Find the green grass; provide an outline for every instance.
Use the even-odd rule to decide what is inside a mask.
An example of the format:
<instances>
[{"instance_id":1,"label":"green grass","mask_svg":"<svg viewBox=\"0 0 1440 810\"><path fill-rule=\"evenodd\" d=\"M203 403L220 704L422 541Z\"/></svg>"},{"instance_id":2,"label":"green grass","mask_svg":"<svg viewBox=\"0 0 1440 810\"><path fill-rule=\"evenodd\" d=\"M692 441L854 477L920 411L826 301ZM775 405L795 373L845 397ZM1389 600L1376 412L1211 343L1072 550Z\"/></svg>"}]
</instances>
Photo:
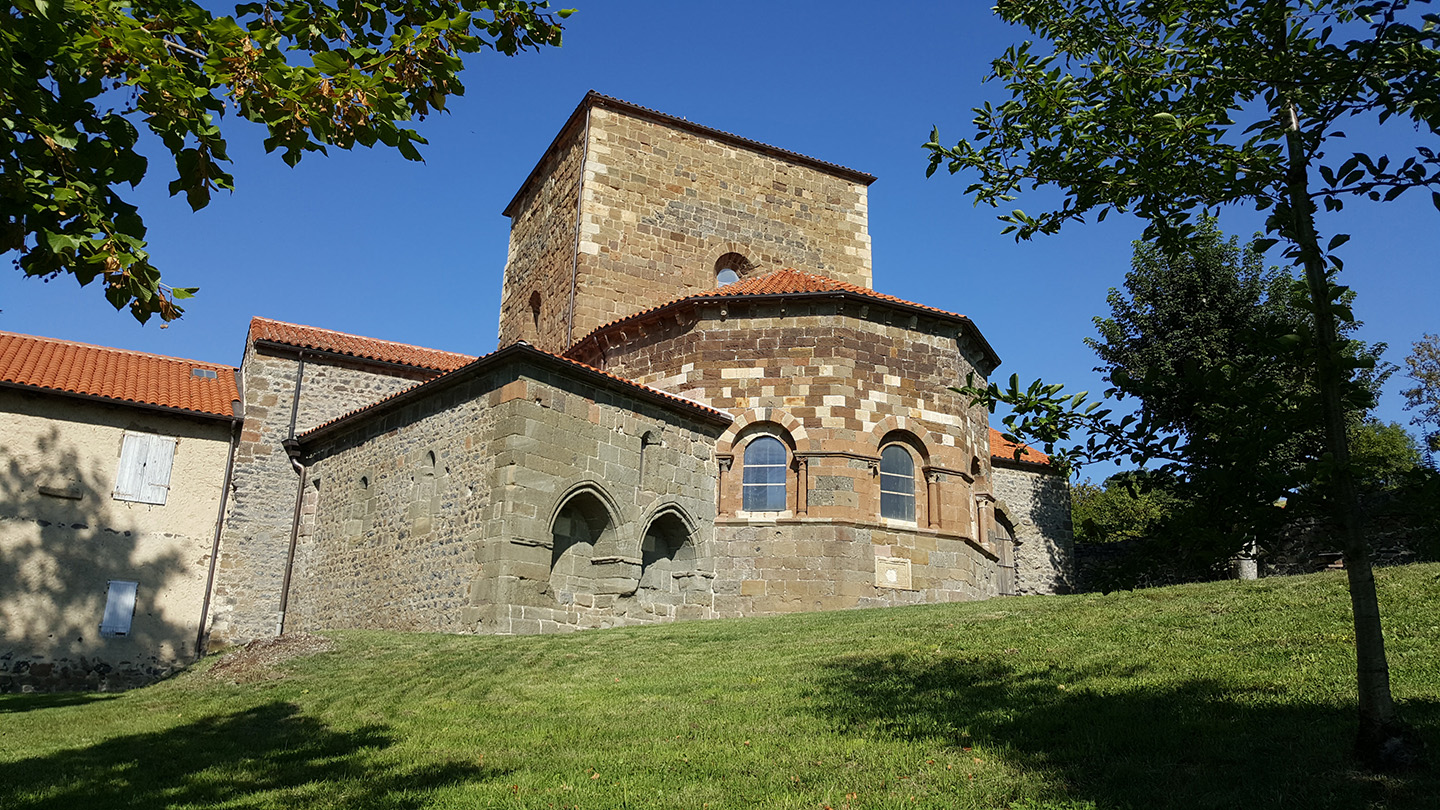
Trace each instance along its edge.
<instances>
[{"instance_id":1,"label":"green grass","mask_svg":"<svg viewBox=\"0 0 1440 810\"><path fill-rule=\"evenodd\" d=\"M284 679L233 686L206 676L209 661L166 683L120 695L14 695L0 697L0 808L314 807L441 808L1004 808L1034 810L1134 808L1440 808L1440 766L1382 778L1358 771L1347 754L1354 725L1351 631L1343 574L1178 587L1137 592L691 623L544 637L497 638L336 632L336 650L287 663ZM1440 565L1379 571L1395 694L1405 715L1440 760Z\"/></svg>"}]
</instances>

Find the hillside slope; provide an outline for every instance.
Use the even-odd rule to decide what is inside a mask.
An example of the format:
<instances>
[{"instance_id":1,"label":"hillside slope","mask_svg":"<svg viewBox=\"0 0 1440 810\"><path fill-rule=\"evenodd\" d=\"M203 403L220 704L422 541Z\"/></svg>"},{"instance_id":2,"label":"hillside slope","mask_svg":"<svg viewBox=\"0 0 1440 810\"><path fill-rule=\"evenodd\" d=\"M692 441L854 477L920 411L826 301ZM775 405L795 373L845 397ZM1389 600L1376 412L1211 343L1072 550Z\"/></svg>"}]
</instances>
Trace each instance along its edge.
<instances>
[{"instance_id":1,"label":"hillside slope","mask_svg":"<svg viewBox=\"0 0 1440 810\"><path fill-rule=\"evenodd\" d=\"M1344 575L1326 575L1057 598L1015 598L976 603L691 623L544 637L476 637L335 632L329 645L302 638L264 653L208 660L169 682L121 695L0 695L0 808L134 807L821 808L951 807L1062 810L1125 808L1435 808L1440 794L1440 767L1378 778L1355 771L1346 752L1353 727L1353 663ZM1440 565L1379 570L1395 694L1439 760L1440 756ZM310 654L283 660L288 645Z\"/></svg>"}]
</instances>

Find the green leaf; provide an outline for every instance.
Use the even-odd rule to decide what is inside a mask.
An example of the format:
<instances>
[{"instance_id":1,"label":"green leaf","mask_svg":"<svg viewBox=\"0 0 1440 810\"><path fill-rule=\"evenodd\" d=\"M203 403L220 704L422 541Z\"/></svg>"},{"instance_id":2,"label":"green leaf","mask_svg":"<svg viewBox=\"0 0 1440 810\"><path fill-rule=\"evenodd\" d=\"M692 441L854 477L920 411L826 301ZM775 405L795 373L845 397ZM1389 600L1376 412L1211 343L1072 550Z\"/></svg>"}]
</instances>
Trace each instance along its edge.
<instances>
[{"instance_id":1,"label":"green leaf","mask_svg":"<svg viewBox=\"0 0 1440 810\"><path fill-rule=\"evenodd\" d=\"M350 70L350 63L341 53L334 51L324 51L313 54L312 60L316 68L331 76L342 74Z\"/></svg>"}]
</instances>

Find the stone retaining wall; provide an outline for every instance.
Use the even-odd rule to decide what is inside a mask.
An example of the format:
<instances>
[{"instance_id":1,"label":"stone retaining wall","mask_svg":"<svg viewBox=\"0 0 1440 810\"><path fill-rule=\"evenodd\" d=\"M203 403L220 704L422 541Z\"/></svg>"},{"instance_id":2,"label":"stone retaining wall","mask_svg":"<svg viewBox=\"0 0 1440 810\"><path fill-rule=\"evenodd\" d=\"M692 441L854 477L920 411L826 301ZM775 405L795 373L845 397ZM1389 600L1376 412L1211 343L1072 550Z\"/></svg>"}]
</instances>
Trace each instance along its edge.
<instances>
[{"instance_id":1,"label":"stone retaining wall","mask_svg":"<svg viewBox=\"0 0 1440 810\"><path fill-rule=\"evenodd\" d=\"M1017 595L1068 593L1076 588L1074 551L1068 479L1046 468L992 459L994 493L1009 509L1014 524Z\"/></svg>"}]
</instances>

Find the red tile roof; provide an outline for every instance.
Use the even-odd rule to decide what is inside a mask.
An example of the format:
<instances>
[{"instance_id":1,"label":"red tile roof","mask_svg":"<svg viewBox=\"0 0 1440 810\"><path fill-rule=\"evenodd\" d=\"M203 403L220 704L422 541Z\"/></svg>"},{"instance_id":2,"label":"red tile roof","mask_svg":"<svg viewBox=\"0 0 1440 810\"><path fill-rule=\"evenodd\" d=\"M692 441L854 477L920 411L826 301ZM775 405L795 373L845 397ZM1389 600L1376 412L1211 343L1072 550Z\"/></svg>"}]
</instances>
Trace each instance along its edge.
<instances>
[{"instance_id":1,"label":"red tile roof","mask_svg":"<svg viewBox=\"0 0 1440 810\"><path fill-rule=\"evenodd\" d=\"M406 389L391 394L373 403L351 411L300 434L297 438L303 442L341 422L373 410L385 410L384 406L392 404L397 400L420 396L420 389L437 389L468 370L489 364L505 355L520 352L530 352L587 374L597 375L621 386L683 408L699 412L712 418L727 422L733 420L732 415L693 400L675 395L657 388L637 383L578 361L542 350L524 342L516 343L476 359L471 363Z\"/></svg>"},{"instance_id":2,"label":"red tile roof","mask_svg":"<svg viewBox=\"0 0 1440 810\"><path fill-rule=\"evenodd\" d=\"M1050 458L1045 454L1026 445L1014 443L1005 439L1002 433L990 427L989 432L990 449L992 458L1015 462L1015 452L1018 447L1021 451L1019 463L1047 466L1051 463Z\"/></svg>"},{"instance_id":3,"label":"red tile roof","mask_svg":"<svg viewBox=\"0 0 1440 810\"><path fill-rule=\"evenodd\" d=\"M843 282L824 276L786 268L762 275L751 276L729 285L698 294L693 297L713 297L747 295L761 295L846 292L908 307L922 309L952 318L965 318L963 315L911 302L856 285Z\"/></svg>"},{"instance_id":4,"label":"red tile roof","mask_svg":"<svg viewBox=\"0 0 1440 810\"><path fill-rule=\"evenodd\" d=\"M230 366L0 331L0 383L23 386L229 418L233 417L232 402L239 399L234 367ZM196 369L215 373L213 378L194 375Z\"/></svg>"},{"instance_id":5,"label":"red tile roof","mask_svg":"<svg viewBox=\"0 0 1440 810\"><path fill-rule=\"evenodd\" d=\"M366 359L444 372L449 372L475 360L472 356L360 336L315 327L286 323L255 316L251 321L249 338L251 342L261 340L303 348L319 350Z\"/></svg>"},{"instance_id":6,"label":"red tile roof","mask_svg":"<svg viewBox=\"0 0 1440 810\"><path fill-rule=\"evenodd\" d=\"M643 319L652 314L688 302L731 297L801 295L835 293L855 296L906 308L929 312L941 317L963 321L971 328L973 335L991 355L997 366L1000 361L983 337L966 316L932 307L911 302L856 285L843 282L824 276L786 268L761 275L751 276L726 286L674 299L665 303L609 322L593 330L572 345L566 354L573 352L591 338L618 325Z\"/></svg>"}]
</instances>

